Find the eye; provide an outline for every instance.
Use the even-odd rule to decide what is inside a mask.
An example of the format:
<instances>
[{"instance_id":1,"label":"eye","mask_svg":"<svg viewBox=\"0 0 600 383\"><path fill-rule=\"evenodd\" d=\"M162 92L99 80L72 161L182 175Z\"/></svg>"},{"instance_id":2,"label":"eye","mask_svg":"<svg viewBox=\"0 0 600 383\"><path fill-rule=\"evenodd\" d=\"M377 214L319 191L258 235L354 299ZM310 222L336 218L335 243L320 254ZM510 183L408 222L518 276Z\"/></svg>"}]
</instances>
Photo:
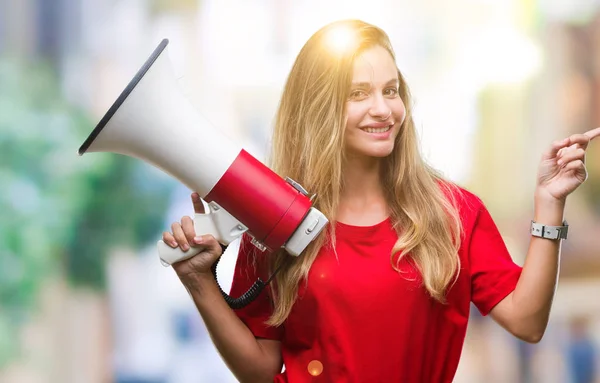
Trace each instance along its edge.
<instances>
[{"instance_id":1,"label":"eye","mask_svg":"<svg viewBox=\"0 0 600 383\"><path fill-rule=\"evenodd\" d=\"M384 90L384 95L390 97L397 97L399 92L397 88L388 88Z\"/></svg>"},{"instance_id":2,"label":"eye","mask_svg":"<svg viewBox=\"0 0 600 383\"><path fill-rule=\"evenodd\" d=\"M359 89L357 89L350 92L349 100L362 100L368 97L368 93L366 91Z\"/></svg>"}]
</instances>

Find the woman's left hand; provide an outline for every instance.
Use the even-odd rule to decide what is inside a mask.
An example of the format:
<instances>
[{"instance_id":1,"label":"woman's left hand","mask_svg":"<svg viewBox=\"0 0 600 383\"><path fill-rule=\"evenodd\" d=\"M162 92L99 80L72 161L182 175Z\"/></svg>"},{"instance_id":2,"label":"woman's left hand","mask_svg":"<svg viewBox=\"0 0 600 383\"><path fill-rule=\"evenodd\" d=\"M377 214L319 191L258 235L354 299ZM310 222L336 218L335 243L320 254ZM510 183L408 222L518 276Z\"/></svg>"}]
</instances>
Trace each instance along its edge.
<instances>
[{"instance_id":1,"label":"woman's left hand","mask_svg":"<svg viewBox=\"0 0 600 383\"><path fill-rule=\"evenodd\" d=\"M567 196L580 186L587 178L588 174L585 165L585 156L587 147L592 140L600 135L600 127L581 134L575 134L561 141L554 142L550 149L543 155L539 168L537 186L538 192L544 192L547 196L559 201L565 201Z\"/></svg>"}]
</instances>

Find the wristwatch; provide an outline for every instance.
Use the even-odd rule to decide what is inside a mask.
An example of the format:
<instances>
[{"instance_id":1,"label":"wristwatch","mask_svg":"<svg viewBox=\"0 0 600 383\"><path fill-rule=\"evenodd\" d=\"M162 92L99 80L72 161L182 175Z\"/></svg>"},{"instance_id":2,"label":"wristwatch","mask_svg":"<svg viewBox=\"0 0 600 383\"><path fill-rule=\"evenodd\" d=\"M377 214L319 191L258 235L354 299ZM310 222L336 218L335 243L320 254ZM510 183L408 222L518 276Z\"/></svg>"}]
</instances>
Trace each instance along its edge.
<instances>
[{"instance_id":1,"label":"wristwatch","mask_svg":"<svg viewBox=\"0 0 600 383\"><path fill-rule=\"evenodd\" d=\"M551 226L545 225L531 221L531 235L542 238L551 239L567 239L568 229L568 223L564 220L562 226Z\"/></svg>"}]
</instances>

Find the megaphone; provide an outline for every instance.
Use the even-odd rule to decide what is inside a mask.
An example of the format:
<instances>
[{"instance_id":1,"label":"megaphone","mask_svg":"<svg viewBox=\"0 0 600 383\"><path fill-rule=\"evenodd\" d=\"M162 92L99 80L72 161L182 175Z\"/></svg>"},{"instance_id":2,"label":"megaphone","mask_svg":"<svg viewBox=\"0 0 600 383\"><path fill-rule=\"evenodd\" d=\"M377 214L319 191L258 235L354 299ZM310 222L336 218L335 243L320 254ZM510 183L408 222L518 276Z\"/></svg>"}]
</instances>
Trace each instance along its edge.
<instances>
[{"instance_id":1,"label":"megaphone","mask_svg":"<svg viewBox=\"0 0 600 383\"><path fill-rule=\"evenodd\" d=\"M212 234L224 247L246 232L252 239L252 243L261 250L285 249L291 256L299 256L329 223L325 215L312 206L312 198L302 186L293 180L279 176L233 141L205 122L179 88L167 54L168 39L163 39L78 150L79 155L90 152L111 152L140 159L162 170L199 194L209 207L207 213L194 215L194 229L199 235ZM162 241L158 241L159 260L165 267L198 254L198 249L193 247L185 252L170 247Z\"/></svg>"}]
</instances>

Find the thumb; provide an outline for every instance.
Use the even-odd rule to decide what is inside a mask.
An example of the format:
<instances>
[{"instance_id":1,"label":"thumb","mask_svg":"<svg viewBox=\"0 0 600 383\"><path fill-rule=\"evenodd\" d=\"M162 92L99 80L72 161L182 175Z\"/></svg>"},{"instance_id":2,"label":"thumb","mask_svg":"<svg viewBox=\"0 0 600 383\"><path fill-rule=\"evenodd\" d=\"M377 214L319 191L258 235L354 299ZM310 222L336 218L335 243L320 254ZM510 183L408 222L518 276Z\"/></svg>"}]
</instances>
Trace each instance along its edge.
<instances>
[{"instance_id":1,"label":"thumb","mask_svg":"<svg viewBox=\"0 0 600 383\"><path fill-rule=\"evenodd\" d=\"M206 235L201 235L194 238L194 242L196 246L201 246L204 248L204 252L208 252L218 257L223 253L223 246L216 240L212 234L204 234Z\"/></svg>"},{"instance_id":2,"label":"thumb","mask_svg":"<svg viewBox=\"0 0 600 383\"><path fill-rule=\"evenodd\" d=\"M545 159L551 159L555 158L558 154L560 150L568 146L570 142L570 138L565 138L565 139L558 141L554 141L549 149L543 154L542 158Z\"/></svg>"},{"instance_id":3,"label":"thumb","mask_svg":"<svg viewBox=\"0 0 600 383\"><path fill-rule=\"evenodd\" d=\"M195 192L191 194L192 204L193 204L194 212L197 214L204 214L205 212L204 205L202 201L202 200L197 192Z\"/></svg>"}]
</instances>

